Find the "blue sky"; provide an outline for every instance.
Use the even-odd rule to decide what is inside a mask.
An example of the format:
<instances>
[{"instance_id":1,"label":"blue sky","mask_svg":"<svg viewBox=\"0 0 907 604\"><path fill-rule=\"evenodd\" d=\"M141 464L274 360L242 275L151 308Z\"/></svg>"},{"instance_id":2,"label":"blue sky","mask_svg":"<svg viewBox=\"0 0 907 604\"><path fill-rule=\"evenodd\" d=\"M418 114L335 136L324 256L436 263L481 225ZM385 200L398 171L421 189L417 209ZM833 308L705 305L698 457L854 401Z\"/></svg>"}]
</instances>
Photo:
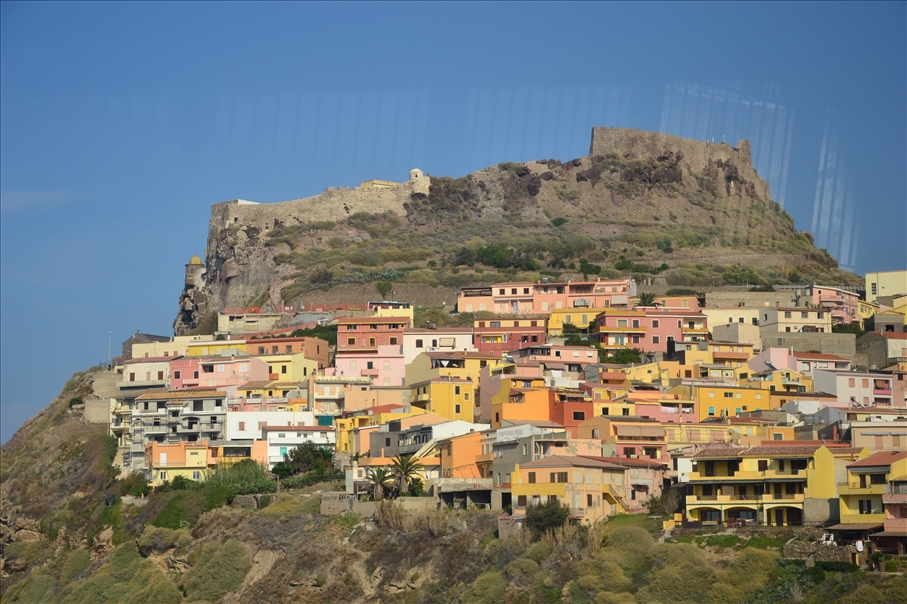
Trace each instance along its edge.
<instances>
[{"instance_id":1,"label":"blue sky","mask_svg":"<svg viewBox=\"0 0 907 604\"><path fill-rule=\"evenodd\" d=\"M856 272L907 267L905 187L907 32L904 3L429 3L1 3L0 8L0 323L0 440L5 442L19 425L52 400L71 373L106 360L109 330L116 349L133 331L169 335L187 258L204 250L210 204L236 198L268 202L314 195L331 186L354 186L366 179L402 180L413 166L437 175L459 176L494 163L585 156L592 126L639 127L702 139L752 140L756 168L770 181L773 196L794 216L798 229L813 231L819 244Z\"/></svg>"}]
</instances>

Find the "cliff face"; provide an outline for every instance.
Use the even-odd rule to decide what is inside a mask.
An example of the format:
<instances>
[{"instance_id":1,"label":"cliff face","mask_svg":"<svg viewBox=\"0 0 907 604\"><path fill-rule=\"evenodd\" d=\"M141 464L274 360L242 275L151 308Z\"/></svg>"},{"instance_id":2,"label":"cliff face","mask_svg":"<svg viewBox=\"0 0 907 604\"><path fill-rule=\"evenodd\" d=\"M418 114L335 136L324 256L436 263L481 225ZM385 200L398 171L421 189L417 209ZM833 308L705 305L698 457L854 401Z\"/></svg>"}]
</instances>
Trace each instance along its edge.
<instances>
[{"instance_id":1,"label":"cliff face","mask_svg":"<svg viewBox=\"0 0 907 604\"><path fill-rule=\"evenodd\" d=\"M750 283L776 283L819 278L845 283L854 276L839 272L833 258L814 248L809 234L795 232L791 218L771 199L769 187L752 166L749 143L711 144L653 132L595 127L588 156L564 162L557 160L499 164L458 179L424 176L415 169L407 182L387 188L331 189L315 197L272 204L232 201L213 205L203 272L186 282L174 328L179 335L198 328L203 319L227 306L255 305L274 309L344 284L379 280L437 286L440 297L467 283L507 280L512 277L539 279L541 270L556 278L582 278L575 268L581 259L598 267L601 277L632 273L640 283L650 279L664 284L694 286L725 281L729 269ZM473 252L485 246L505 247L514 259L510 265L494 265L504 275L478 268Z\"/></svg>"}]
</instances>

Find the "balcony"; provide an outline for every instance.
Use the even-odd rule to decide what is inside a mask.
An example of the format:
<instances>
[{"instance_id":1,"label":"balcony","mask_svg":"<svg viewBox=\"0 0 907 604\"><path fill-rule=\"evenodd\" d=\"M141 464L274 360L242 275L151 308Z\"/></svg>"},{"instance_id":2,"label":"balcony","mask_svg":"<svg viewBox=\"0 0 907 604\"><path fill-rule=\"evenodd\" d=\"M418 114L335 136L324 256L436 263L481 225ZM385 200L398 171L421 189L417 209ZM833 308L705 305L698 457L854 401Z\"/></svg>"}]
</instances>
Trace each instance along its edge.
<instances>
[{"instance_id":1,"label":"balcony","mask_svg":"<svg viewBox=\"0 0 907 604\"><path fill-rule=\"evenodd\" d=\"M761 481L775 479L790 479L795 478L806 479L806 470L787 471L781 472L776 470L756 471L739 471L729 474L719 474L707 475L702 472L691 472L689 475L690 481L714 481L723 479L730 480L740 480Z\"/></svg>"},{"instance_id":2,"label":"balcony","mask_svg":"<svg viewBox=\"0 0 907 604\"><path fill-rule=\"evenodd\" d=\"M738 494L726 495L720 495L716 494L708 495L694 495L685 496L687 505L706 504L720 504L753 505L757 505L763 500L765 496L752 494L742 495ZM789 496L794 498L794 495Z\"/></svg>"},{"instance_id":3,"label":"balcony","mask_svg":"<svg viewBox=\"0 0 907 604\"><path fill-rule=\"evenodd\" d=\"M805 495L802 493L791 494L783 493L778 494L766 494L762 496L762 503L777 503L781 502L788 503L796 503L803 504Z\"/></svg>"},{"instance_id":4,"label":"balcony","mask_svg":"<svg viewBox=\"0 0 907 604\"><path fill-rule=\"evenodd\" d=\"M868 514L852 513L851 514L841 513L840 516L840 524L860 524L875 523L884 524L887 516L883 513L872 513Z\"/></svg>"},{"instance_id":5,"label":"balcony","mask_svg":"<svg viewBox=\"0 0 907 604\"><path fill-rule=\"evenodd\" d=\"M360 369L360 374L364 377L371 377L373 378L378 377L379 373L379 369L362 369L361 371Z\"/></svg>"},{"instance_id":6,"label":"balcony","mask_svg":"<svg viewBox=\"0 0 907 604\"><path fill-rule=\"evenodd\" d=\"M888 488L884 493L882 499L883 504L888 505L907 505L907 492L903 493L890 493Z\"/></svg>"},{"instance_id":7,"label":"balcony","mask_svg":"<svg viewBox=\"0 0 907 604\"><path fill-rule=\"evenodd\" d=\"M873 391L873 395L880 396L891 396L892 394L892 390L890 389L882 389L874 388Z\"/></svg>"},{"instance_id":8,"label":"balcony","mask_svg":"<svg viewBox=\"0 0 907 604\"><path fill-rule=\"evenodd\" d=\"M476 456L476 463L489 463L493 461L493 453L488 453L486 454L481 454Z\"/></svg>"},{"instance_id":9,"label":"balcony","mask_svg":"<svg viewBox=\"0 0 907 604\"><path fill-rule=\"evenodd\" d=\"M884 495L886 484L873 484L862 486L857 482L852 482L851 484L838 485L838 492L840 496L852 495L857 496Z\"/></svg>"},{"instance_id":10,"label":"balcony","mask_svg":"<svg viewBox=\"0 0 907 604\"><path fill-rule=\"evenodd\" d=\"M431 401L431 395L427 393L419 393L413 398L413 402L420 403L426 403Z\"/></svg>"},{"instance_id":11,"label":"balcony","mask_svg":"<svg viewBox=\"0 0 907 604\"><path fill-rule=\"evenodd\" d=\"M884 528L883 530L887 532L900 532L903 534L907 535L907 518L886 518L883 523Z\"/></svg>"}]
</instances>

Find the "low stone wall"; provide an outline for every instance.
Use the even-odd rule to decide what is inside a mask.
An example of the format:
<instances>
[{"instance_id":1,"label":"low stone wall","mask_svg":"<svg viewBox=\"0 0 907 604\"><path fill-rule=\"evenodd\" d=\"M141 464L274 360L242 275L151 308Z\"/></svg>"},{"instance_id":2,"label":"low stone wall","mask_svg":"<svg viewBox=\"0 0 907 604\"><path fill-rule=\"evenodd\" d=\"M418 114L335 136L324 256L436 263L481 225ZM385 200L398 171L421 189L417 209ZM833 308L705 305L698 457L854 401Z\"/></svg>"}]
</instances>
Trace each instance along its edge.
<instances>
[{"instance_id":1,"label":"low stone wall","mask_svg":"<svg viewBox=\"0 0 907 604\"><path fill-rule=\"evenodd\" d=\"M791 540L782 547L782 554L783 558L819 561L831 561L853 563L860 565L865 564L867 552L858 552L854 545L824 545L817 542L807 542Z\"/></svg>"},{"instance_id":2,"label":"low stone wall","mask_svg":"<svg viewBox=\"0 0 907 604\"><path fill-rule=\"evenodd\" d=\"M364 517L371 517L376 511L377 503L372 501L358 501L354 495L343 492L323 492L321 502L321 514L330 516L337 515L347 512L354 512ZM439 502L436 497L401 497L393 500L400 505L408 512L437 509Z\"/></svg>"},{"instance_id":3,"label":"low stone wall","mask_svg":"<svg viewBox=\"0 0 907 604\"><path fill-rule=\"evenodd\" d=\"M271 503L276 499L277 494L256 494L252 495L235 495L232 502L232 506L236 507L251 508L261 508L265 507Z\"/></svg>"}]
</instances>

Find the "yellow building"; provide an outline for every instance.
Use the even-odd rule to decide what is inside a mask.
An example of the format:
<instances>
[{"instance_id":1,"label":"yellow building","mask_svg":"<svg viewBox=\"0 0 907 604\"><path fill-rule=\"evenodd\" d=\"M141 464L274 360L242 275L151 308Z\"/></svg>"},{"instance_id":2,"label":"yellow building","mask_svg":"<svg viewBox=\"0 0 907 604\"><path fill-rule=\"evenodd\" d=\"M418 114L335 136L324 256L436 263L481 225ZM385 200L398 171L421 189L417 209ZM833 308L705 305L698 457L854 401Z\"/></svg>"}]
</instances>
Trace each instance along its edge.
<instances>
[{"instance_id":1,"label":"yellow building","mask_svg":"<svg viewBox=\"0 0 907 604\"><path fill-rule=\"evenodd\" d=\"M441 377L448 377L466 380L470 380L478 386L481 369L489 365L494 366L505 363L502 359L494 355L463 351L432 351L417 355L412 362L405 366L405 384L409 385L432 380Z\"/></svg>"},{"instance_id":2,"label":"yellow building","mask_svg":"<svg viewBox=\"0 0 907 604\"><path fill-rule=\"evenodd\" d=\"M689 477L688 494L686 498L686 522L722 525L749 522L774 526L784 526L825 522L833 515L832 501L837 497L835 485L836 458L863 455L860 450L848 448L836 448L834 452L824 445L805 445L788 444L742 448L712 448L701 451L693 456L694 465Z\"/></svg>"},{"instance_id":3,"label":"yellow building","mask_svg":"<svg viewBox=\"0 0 907 604\"><path fill-rule=\"evenodd\" d=\"M886 500L893 506L907 503L907 497L903 497L897 502L891 495L889 484L894 479L907 476L907 452L899 451L883 451L864 458L847 466L847 482L838 486L838 492L840 500L840 524L860 524L873 523L882 526L887 518L896 518L893 513L886 514L887 507ZM901 518L899 509L897 518Z\"/></svg>"},{"instance_id":4,"label":"yellow building","mask_svg":"<svg viewBox=\"0 0 907 604\"><path fill-rule=\"evenodd\" d=\"M577 456L553 455L523 464L515 464L511 486L514 515L524 514L529 505L539 505L548 501L559 501L570 508L570 517L585 524L590 524L603 518L625 512L624 487L625 468L595 459Z\"/></svg>"},{"instance_id":5,"label":"yellow building","mask_svg":"<svg viewBox=\"0 0 907 604\"><path fill-rule=\"evenodd\" d=\"M495 429L500 428L504 421L546 421L550 419L551 408L555 392L547 388L536 389L514 388L506 392L502 391L492 397L491 412L491 427Z\"/></svg>"},{"instance_id":6,"label":"yellow building","mask_svg":"<svg viewBox=\"0 0 907 604\"><path fill-rule=\"evenodd\" d=\"M788 393L805 392L811 392L813 389L813 383L812 378L804 375L796 371L787 369L777 369L773 371L766 371L754 374L744 379L740 379L740 385L765 390L772 392L784 392Z\"/></svg>"},{"instance_id":7,"label":"yellow building","mask_svg":"<svg viewBox=\"0 0 907 604\"><path fill-rule=\"evenodd\" d=\"M413 417L419 417L419 423L430 424L448 420L439 416L433 421L436 416L418 407L410 407L394 405L384 405L376 407L358 411L351 415L335 418L335 426L336 436L335 443L336 451L356 453L353 446L355 430L370 426L379 426L393 420L400 420ZM367 451L368 445L366 441L365 446Z\"/></svg>"},{"instance_id":8,"label":"yellow building","mask_svg":"<svg viewBox=\"0 0 907 604\"><path fill-rule=\"evenodd\" d=\"M563 330L565 324L569 324L578 329L580 333L589 333L590 327L598 316L609 311L609 308L603 309L577 308L559 308L550 310L547 326L549 337L561 337L570 334L565 334Z\"/></svg>"},{"instance_id":9,"label":"yellow building","mask_svg":"<svg viewBox=\"0 0 907 604\"><path fill-rule=\"evenodd\" d=\"M858 312L863 321L872 317L879 312L879 304L862 300L858 300Z\"/></svg>"},{"instance_id":10,"label":"yellow building","mask_svg":"<svg viewBox=\"0 0 907 604\"><path fill-rule=\"evenodd\" d=\"M411 405L453 420L460 420L472 422L474 418L474 409L476 408L475 383L471 380L455 378L448 376L411 384Z\"/></svg>"},{"instance_id":11,"label":"yellow building","mask_svg":"<svg viewBox=\"0 0 907 604\"><path fill-rule=\"evenodd\" d=\"M711 417L727 417L736 416L745 411L770 410L770 397L769 392L761 389L726 385L698 385L693 387L695 394L695 399L698 403L698 421Z\"/></svg>"},{"instance_id":12,"label":"yellow building","mask_svg":"<svg viewBox=\"0 0 907 604\"><path fill-rule=\"evenodd\" d=\"M215 356L220 355L226 351L233 350L237 351L241 353L246 353L246 341L240 339L236 340L198 340L187 342L187 352L186 356Z\"/></svg>"},{"instance_id":13,"label":"yellow building","mask_svg":"<svg viewBox=\"0 0 907 604\"><path fill-rule=\"evenodd\" d=\"M907 294L907 270L901 270L897 271L873 272L865 274L865 297L870 302L876 302L877 298L881 296L894 296Z\"/></svg>"},{"instance_id":14,"label":"yellow building","mask_svg":"<svg viewBox=\"0 0 907 604\"><path fill-rule=\"evenodd\" d=\"M251 355L251 358L257 358L266 362L269 367L269 379L285 382L307 382L310 376L315 376L318 372L318 361L306 358L304 352L294 354Z\"/></svg>"}]
</instances>

